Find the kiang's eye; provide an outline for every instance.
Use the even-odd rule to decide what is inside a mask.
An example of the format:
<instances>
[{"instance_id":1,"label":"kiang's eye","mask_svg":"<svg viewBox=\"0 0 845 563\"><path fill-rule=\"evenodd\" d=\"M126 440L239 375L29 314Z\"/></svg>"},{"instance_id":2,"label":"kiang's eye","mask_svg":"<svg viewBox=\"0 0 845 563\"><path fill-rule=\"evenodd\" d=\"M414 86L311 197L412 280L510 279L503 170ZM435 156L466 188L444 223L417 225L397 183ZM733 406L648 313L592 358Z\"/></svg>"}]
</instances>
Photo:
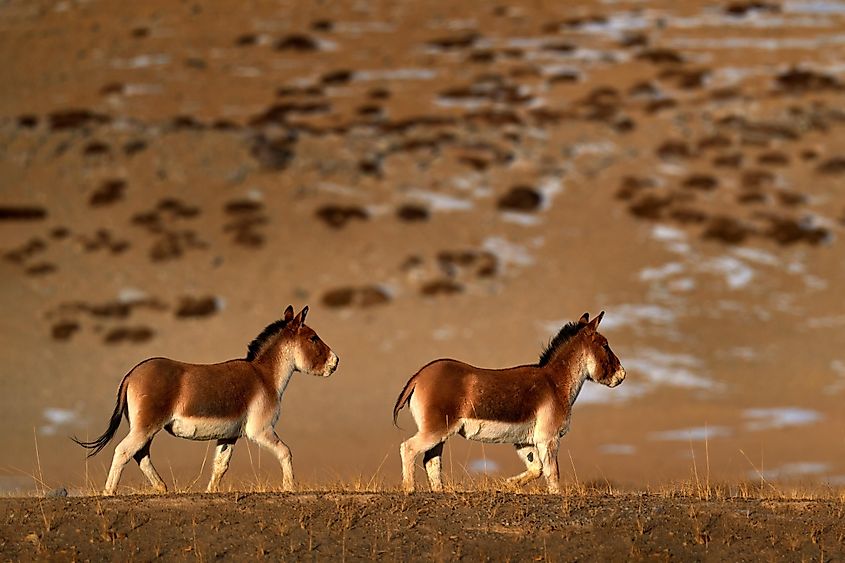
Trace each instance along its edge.
<instances>
[{"instance_id":1,"label":"kiang's eye","mask_svg":"<svg viewBox=\"0 0 845 563\"><path fill-rule=\"evenodd\" d=\"M315 334L310 337L310 341L314 343L316 343L319 341L319 337Z\"/></svg>"}]
</instances>

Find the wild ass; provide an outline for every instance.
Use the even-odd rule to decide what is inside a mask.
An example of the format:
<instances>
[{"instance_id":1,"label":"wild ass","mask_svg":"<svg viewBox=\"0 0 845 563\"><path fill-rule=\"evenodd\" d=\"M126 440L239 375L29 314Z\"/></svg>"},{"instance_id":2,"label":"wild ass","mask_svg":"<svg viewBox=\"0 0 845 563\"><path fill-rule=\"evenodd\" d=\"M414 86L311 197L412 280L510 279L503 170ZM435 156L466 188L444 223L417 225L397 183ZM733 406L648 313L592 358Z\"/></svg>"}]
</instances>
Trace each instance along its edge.
<instances>
[{"instance_id":1,"label":"wild ass","mask_svg":"<svg viewBox=\"0 0 845 563\"><path fill-rule=\"evenodd\" d=\"M445 440L455 434L477 441L514 444L527 469L522 473L508 479L508 483L525 484L543 474L547 480L549 492L559 492L559 476L557 460L559 440L569 430L572 407L586 378L614 388L624 380L626 373L618 358L611 350L607 339L596 331L604 315L604 311L590 322L587 312L578 321L566 324L552 340L536 364L503 369L483 369L452 359L439 359L428 364L408 380L393 409L394 425L401 409L408 404L419 431L400 446L404 490L414 491L414 462L419 453L424 453L424 464L432 491L441 491L441 456Z\"/></svg>"},{"instance_id":2,"label":"wild ass","mask_svg":"<svg viewBox=\"0 0 845 563\"><path fill-rule=\"evenodd\" d=\"M335 371L339 361L336 355L305 322L308 306L295 316L292 306L288 306L282 319L270 324L249 344L246 358L208 365L190 364L163 358L148 359L135 366L123 379L118 389L116 404L106 431L94 441L86 442L73 438L79 445L93 450L88 457L98 454L114 436L123 416L127 417L131 431L116 447L104 494L114 494L124 466L133 457L155 489L163 494L167 487L150 461L150 443L162 428L175 436L193 440L217 440L212 474L207 491L216 491L229 463L234 445L240 437L245 436L271 451L282 465L284 490L293 488L293 475L290 451L273 430L280 414L281 398L294 371L327 377Z\"/></svg>"}]
</instances>

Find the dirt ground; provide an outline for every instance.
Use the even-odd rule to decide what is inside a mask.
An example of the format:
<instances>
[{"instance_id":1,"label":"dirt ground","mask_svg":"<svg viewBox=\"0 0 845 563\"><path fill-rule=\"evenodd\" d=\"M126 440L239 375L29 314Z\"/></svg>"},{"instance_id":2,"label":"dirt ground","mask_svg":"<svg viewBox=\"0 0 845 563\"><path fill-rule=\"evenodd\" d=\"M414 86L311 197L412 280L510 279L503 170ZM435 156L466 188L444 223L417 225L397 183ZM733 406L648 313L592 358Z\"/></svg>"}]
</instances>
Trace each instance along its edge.
<instances>
[{"instance_id":1,"label":"dirt ground","mask_svg":"<svg viewBox=\"0 0 845 563\"><path fill-rule=\"evenodd\" d=\"M215 495L186 495L60 498L0 498L0 557L4 560L147 560L156 558L203 561L221 559L323 560L614 561L636 560L791 561L841 561L845 556L845 503L843 499L803 500L736 498L709 500L664 494L606 494L591 492L559 496L494 492L465 492L430 494L322 492L316 493L230 493Z\"/></svg>"}]
</instances>

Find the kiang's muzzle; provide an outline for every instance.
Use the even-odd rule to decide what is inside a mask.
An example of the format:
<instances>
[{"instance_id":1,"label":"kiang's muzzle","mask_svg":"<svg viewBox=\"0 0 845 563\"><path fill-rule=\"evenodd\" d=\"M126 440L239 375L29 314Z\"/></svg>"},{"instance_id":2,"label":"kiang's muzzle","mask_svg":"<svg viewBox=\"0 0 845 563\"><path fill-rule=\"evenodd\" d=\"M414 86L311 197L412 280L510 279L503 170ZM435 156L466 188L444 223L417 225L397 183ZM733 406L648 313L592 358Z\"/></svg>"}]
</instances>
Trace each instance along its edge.
<instances>
[{"instance_id":1,"label":"kiang's muzzle","mask_svg":"<svg viewBox=\"0 0 845 563\"><path fill-rule=\"evenodd\" d=\"M623 382L626 376L626 372L625 369L620 367L620 368L614 375L609 385L612 388L617 386Z\"/></svg>"},{"instance_id":2,"label":"kiang's muzzle","mask_svg":"<svg viewBox=\"0 0 845 563\"><path fill-rule=\"evenodd\" d=\"M327 377L333 374L337 369L339 362L339 358L333 351L329 360L326 364L325 370L323 376Z\"/></svg>"}]
</instances>

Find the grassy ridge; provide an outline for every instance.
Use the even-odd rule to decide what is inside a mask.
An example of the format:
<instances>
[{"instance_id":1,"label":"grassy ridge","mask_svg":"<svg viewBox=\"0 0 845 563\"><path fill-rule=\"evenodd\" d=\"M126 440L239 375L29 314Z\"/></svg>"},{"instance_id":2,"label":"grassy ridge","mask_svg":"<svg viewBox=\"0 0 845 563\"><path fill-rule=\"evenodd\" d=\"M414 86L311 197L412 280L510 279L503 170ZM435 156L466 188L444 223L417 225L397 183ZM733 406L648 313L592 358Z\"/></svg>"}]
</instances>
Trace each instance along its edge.
<instances>
[{"instance_id":1,"label":"grassy ridge","mask_svg":"<svg viewBox=\"0 0 845 563\"><path fill-rule=\"evenodd\" d=\"M559 560L583 559L600 561L650 558L713 559L833 559L845 556L845 495L838 492L756 492L751 489L733 495L719 486L704 497L682 487L649 493L626 493L575 486L560 496L487 490L406 495L398 492L315 491L292 493L264 492L231 492L214 495L195 494L133 495L106 498L98 496L63 498L0 498L0 557L7 560L142 559L156 558L209 560L221 557L270 557L283 560L406 559L417 560L478 559Z\"/></svg>"}]
</instances>

